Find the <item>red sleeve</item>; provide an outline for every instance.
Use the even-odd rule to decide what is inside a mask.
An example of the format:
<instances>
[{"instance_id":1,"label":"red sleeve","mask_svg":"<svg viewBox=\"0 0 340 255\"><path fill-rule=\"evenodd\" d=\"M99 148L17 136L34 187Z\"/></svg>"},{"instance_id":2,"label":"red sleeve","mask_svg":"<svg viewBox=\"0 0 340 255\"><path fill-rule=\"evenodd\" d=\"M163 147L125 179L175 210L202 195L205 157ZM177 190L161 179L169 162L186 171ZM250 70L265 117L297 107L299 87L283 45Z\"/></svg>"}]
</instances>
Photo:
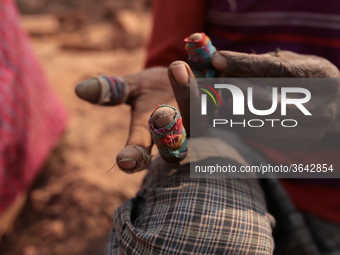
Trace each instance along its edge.
<instances>
[{"instance_id":1,"label":"red sleeve","mask_svg":"<svg viewBox=\"0 0 340 255\"><path fill-rule=\"evenodd\" d=\"M153 29L150 42L149 43L146 63L146 67L157 66L167 66L172 62L176 60L187 60L187 55L184 48L185 45L183 39L193 33L203 31L206 18L206 6L204 0L154 0L153 5Z\"/></svg>"}]
</instances>

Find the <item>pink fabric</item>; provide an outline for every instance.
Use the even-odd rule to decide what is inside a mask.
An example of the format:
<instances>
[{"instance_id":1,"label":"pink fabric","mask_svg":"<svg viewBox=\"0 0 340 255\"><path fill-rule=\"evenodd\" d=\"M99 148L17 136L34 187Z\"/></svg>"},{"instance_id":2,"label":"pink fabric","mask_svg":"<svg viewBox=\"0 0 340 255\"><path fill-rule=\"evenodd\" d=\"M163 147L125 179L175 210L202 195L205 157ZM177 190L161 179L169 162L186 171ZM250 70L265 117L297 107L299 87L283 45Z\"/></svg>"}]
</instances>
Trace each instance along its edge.
<instances>
[{"instance_id":1,"label":"pink fabric","mask_svg":"<svg viewBox=\"0 0 340 255\"><path fill-rule=\"evenodd\" d=\"M66 111L50 87L36 58L32 52L27 36L20 27L19 16L13 0L0 0L0 15L1 19L0 26L0 214L13 202L17 195L25 191L29 188L66 125L67 117Z\"/></svg>"}]
</instances>

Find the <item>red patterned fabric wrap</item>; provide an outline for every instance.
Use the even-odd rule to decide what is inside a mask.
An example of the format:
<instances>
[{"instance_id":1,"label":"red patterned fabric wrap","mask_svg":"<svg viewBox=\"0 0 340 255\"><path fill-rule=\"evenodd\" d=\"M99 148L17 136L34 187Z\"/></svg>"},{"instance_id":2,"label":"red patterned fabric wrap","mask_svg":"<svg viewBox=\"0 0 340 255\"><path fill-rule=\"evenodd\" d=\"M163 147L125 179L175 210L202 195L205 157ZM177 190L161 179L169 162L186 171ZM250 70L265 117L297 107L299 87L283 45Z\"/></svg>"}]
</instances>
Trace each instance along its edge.
<instances>
[{"instance_id":1,"label":"red patterned fabric wrap","mask_svg":"<svg viewBox=\"0 0 340 255\"><path fill-rule=\"evenodd\" d=\"M166 126L162 128L156 128L152 123L152 116L149 120L149 125L150 131L152 135L153 140L159 151L162 156L169 157L184 158L187 154L187 145L186 132L184 127L182 123L182 118L179 112L175 107L168 105L159 105L154 111L151 115L160 107L169 107L173 109L176 114L173 121Z\"/></svg>"}]
</instances>

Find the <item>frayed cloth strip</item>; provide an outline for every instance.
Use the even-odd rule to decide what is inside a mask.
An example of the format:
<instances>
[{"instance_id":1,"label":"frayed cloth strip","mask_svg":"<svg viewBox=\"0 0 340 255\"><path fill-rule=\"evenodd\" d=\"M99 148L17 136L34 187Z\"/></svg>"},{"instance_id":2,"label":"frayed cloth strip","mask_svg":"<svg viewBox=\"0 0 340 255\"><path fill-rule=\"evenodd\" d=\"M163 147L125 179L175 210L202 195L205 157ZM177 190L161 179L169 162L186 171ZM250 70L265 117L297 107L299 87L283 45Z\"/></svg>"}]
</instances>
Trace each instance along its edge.
<instances>
[{"instance_id":1,"label":"frayed cloth strip","mask_svg":"<svg viewBox=\"0 0 340 255\"><path fill-rule=\"evenodd\" d=\"M128 87L127 85L122 78L117 77L113 76L107 76L103 75L95 78L98 79L101 89L101 95L98 104L105 105L118 105L123 103L126 101L128 94Z\"/></svg>"},{"instance_id":2,"label":"frayed cloth strip","mask_svg":"<svg viewBox=\"0 0 340 255\"><path fill-rule=\"evenodd\" d=\"M185 48L188 54L188 61L193 70L194 74L196 78L211 78L216 76L217 72L215 68L211 65L211 57L216 51L215 47L213 46L209 37L202 32L202 39L198 40L192 40L188 37L183 40L186 42Z\"/></svg>"},{"instance_id":3,"label":"frayed cloth strip","mask_svg":"<svg viewBox=\"0 0 340 255\"><path fill-rule=\"evenodd\" d=\"M182 118L177 108L172 106L162 104L164 105L160 105L154 110L149 119L149 126L153 141L156 145L161 155L167 157L185 158L187 150L187 145L186 132L182 122ZM173 121L166 126L162 128L156 128L153 124L152 120L152 116L155 111L162 107L167 107L172 108L175 112L175 116Z\"/></svg>"}]
</instances>

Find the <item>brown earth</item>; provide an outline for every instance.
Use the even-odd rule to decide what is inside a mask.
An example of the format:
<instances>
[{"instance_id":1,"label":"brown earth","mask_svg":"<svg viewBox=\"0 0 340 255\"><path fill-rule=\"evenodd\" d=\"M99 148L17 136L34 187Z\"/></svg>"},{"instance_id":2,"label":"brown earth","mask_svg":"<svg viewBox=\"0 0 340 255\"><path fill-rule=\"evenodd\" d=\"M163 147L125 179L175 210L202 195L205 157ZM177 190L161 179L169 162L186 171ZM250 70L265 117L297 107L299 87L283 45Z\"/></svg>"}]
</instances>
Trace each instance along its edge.
<instances>
[{"instance_id":1,"label":"brown earth","mask_svg":"<svg viewBox=\"0 0 340 255\"><path fill-rule=\"evenodd\" d=\"M32 36L32 45L44 68L52 86L68 110L70 118L64 135L43 169L28 195L28 199L15 224L13 231L4 238L0 245L0 255L20 254L27 255L48 255L103 254L112 224L112 212L123 202L136 194L144 173L129 175L125 174L116 167L107 172L113 166L117 152L124 147L128 135L129 115L129 107L125 105L114 107L102 107L92 105L77 98L74 92L75 85L82 79L103 74L124 75L136 72L142 69L145 56L145 45L150 29L150 11L130 8L119 12L115 10L115 20L93 24L87 23L81 26L74 26L72 17L68 20L73 26L64 26L60 15L40 17L39 23L50 24L50 28L41 28L33 23L38 17L24 17L23 25ZM39 5L39 0L31 2Z\"/></svg>"}]
</instances>

